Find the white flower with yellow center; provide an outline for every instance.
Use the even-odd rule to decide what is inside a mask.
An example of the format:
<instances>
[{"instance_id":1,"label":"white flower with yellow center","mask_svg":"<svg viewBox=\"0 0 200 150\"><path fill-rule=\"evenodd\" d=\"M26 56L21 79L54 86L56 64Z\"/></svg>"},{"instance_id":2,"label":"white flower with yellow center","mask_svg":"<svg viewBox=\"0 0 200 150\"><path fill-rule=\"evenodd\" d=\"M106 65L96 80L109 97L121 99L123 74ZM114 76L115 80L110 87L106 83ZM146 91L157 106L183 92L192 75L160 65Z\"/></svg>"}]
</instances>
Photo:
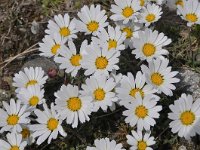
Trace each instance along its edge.
<instances>
[{"instance_id":1,"label":"white flower with yellow center","mask_svg":"<svg viewBox=\"0 0 200 150\"><path fill-rule=\"evenodd\" d=\"M78 88L79 87L68 84L67 86L63 85L62 85L60 90L55 93L56 98L55 102L56 106L56 108L60 116L63 120L66 119L66 123L68 124L72 124L72 127L75 128L78 126L79 120L82 124L83 123L90 120L89 115L91 114L93 106L92 101L92 97L90 96L85 96L81 94L80 93Z\"/></svg>"},{"instance_id":2,"label":"white flower with yellow center","mask_svg":"<svg viewBox=\"0 0 200 150\"><path fill-rule=\"evenodd\" d=\"M108 138L103 138L101 139L96 139L94 142L95 147L93 147L87 146L86 150L125 150L120 142L120 144L117 144L115 140L110 141L110 139Z\"/></svg>"},{"instance_id":3,"label":"white flower with yellow center","mask_svg":"<svg viewBox=\"0 0 200 150\"><path fill-rule=\"evenodd\" d=\"M0 138L0 146L1 150L24 150L25 146L26 148L27 143L26 141L22 141L22 136L21 134L17 134L12 132L13 133L9 133L6 135L7 141L1 140Z\"/></svg>"},{"instance_id":4,"label":"white flower with yellow center","mask_svg":"<svg viewBox=\"0 0 200 150\"><path fill-rule=\"evenodd\" d=\"M184 1L182 0L167 0L166 2L166 6L171 10L176 10L177 9L177 5L178 6L184 7Z\"/></svg>"},{"instance_id":5,"label":"white flower with yellow center","mask_svg":"<svg viewBox=\"0 0 200 150\"><path fill-rule=\"evenodd\" d=\"M4 109L0 109L0 126L1 128L0 133L4 133L2 132L6 131L21 132L22 130L22 124L26 124L30 122L30 119L28 118L30 114L30 112L27 112L27 105L21 105L21 102L19 101L15 102L15 100L13 99L10 100L10 105L7 103L3 101L3 105Z\"/></svg>"},{"instance_id":6,"label":"white flower with yellow center","mask_svg":"<svg viewBox=\"0 0 200 150\"><path fill-rule=\"evenodd\" d=\"M25 124L27 125L22 125L22 131L18 133L22 135L22 141L26 141L28 145L30 145L34 143L35 141L36 140L32 137L32 133L33 133L30 129L30 124Z\"/></svg>"},{"instance_id":7,"label":"white flower with yellow center","mask_svg":"<svg viewBox=\"0 0 200 150\"><path fill-rule=\"evenodd\" d=\"M53 34L55 35L45 35L45 37L41 40L43 41L39 43L39 51L41 52L40 54L41 56L50 57L48 58L55 56L56 56L60 53L59 52L64 44L65 44L66 40L57 33Z\"/></svg>"},{"instance_id":8,"label":"white flower with yellow center","mask_svg":"<svg viewBox=\"0 0 200 150\"><path fill-rule=\"evenodd\" d=\"M118 70L119 68L117 64L119 61L120 52L118 51L108 51L107 49L103 49L98 46L98 44L94 43L93 43L88 47L87 48L87 52L86 56L85 54L81 63L83 69L86 69L85 73L86 77L87 75L96 74L104 74L109 75L107 74L113 70Z\"/></svg>"},{"instance_id":9,"label":"white flower with yellow center","mask_svg":"<svg viewBox=\"0 0 200 150\"><path fill-rule=\"evenodd\" d=\"M199 127L200 121L200 99L194 100L193 99L191 95L182 94L180 98L174 102L175 103L169 106L169 107L172 112L168 114L168 118L172 120L173 120L169 125L173 133L178 133L178 136L181 137L185 137L186 139L190 139L190 137L192 137L196 135L196 133L200 134L200 125Z\"/></svg>"},{"instance_id":10,"label":"white flower with yellow center","mask_svg":"<svg viewBox=\"0 0 200 150\"><path fill-rule=\"evenodd\" d=\"M22 88L19 93L20 94L17 94L18 99L22 101L22 104L28 105L32 107L36 107L36 106L41 104L45 102L44 95L44 89L41 89L39 85L33 85L35 86L30 86L26 88Z\"/></svg>"},{"instance_id":11,"label":"white flower with yellow center","mask_svg":"<svg viewBox=\"0 0 200 150\"><path fill-rule=\"evenodd\" d=\"M116 89L116 93L117 93L120 100L120 105L125 105L130 103L136 100L136 95L138 92L143 99L146 96L154 94L157 91L155 90L154 90L152 86L146 85L146 81L144 73L143 75L140 71L136 73L136 78L134 78L133 74L129 72L128 74L127 72L127 76L123 76L123 78L120 83L121 83L119 87L117 88ZM157 97L156 95L153 96ZM159 101L159 98L158 99Z\"/></svg>"},{"instance_id":12,"label":"white flower with yellow center","mask_svg":"<svg viewBox=\"0 0 200 150\"><path fill-rule=\"evenodd\" d=\"M146 28L147 27L151 24L158 21L160 19L163 12L162 13L162 8L159 6L155 4L147 4L147 6L142 9L144 10L140 13L140 17L139 22L141 23L145 23Z\"/></svg>"},{"instance_id":13,"label":"white flower with yellow center","mask_svg":"<svg viewBox=\"0 0 200 150\"><path fill-rule=\"evenodd\" d=\"M112 107L113 103L117 101L118 99L113 91L113 90L115 87L116 83L115 83L113 78L110 78L105 75L101 74L103 75L93 76L92 76L85 81L86 84L83 84L82 87L83 91L81 93L84 95L90 95L93 99L93 105L94 103L93 111L96 112L101 108L102 110L106 112L108 108L108 107Z\"/></svg>"},{"instance_id":14,"label":"white flower with yellow center","mask_svg":"<svg viewBox=\"0 0 200 150\"><path fill-rule=\"evenodd\" d=\"M150 62L149 63L149 67L148 67L144 65L141 66L142 72L145 74L147 83L148 84L152 86L157 90L158 90L157 93L159 93L163 92L165 95L172 96L173 94L172 90L175 90L176 88L173 84L178 82L181 80L175 77L178 73L177 71L171 71L172 67L168 67L169 61L168 59L162 59L164 60L157 59Z\"/></svg>"},{"instance_id":15,"label":"white flower with yellow center","mask_svg":"<svg viewBox=\"0 0 200 150\"><path fill-rule=\"evenodd\" d=\"M138 11L141 9L140 2L139 0L114 0L115 4L112 4L111 6L111 10L109 10L113 13L114 13L110 18L115 21L123 21L123 24L125 24L132 20L135 21L137 21L137 17L136 16L138 15Z\"/></svg>"},{"instance_id":16,"label":"white flower with yellow center","mask_svg":"<svg viewBox=\"0 0 200 150\"><path fill-rule=\"evenodd\" d=\"M146 5L147 1L148 0L139 0L141 8L142 7L144 7Z\"/></svg>"},{"instance_id":17,"label":"white flower with yellow center","mask_svg":"<svg viewBox=\"0 0 200 150\"><path fill-rule=\"evenodd\" d=\"M16 92L19 93L19 92L22 88L26 88L30 86L39 85L41 88L45 84L48 77L46 76L45 75L43 69L41 67L37 67L35 68L31 67L29 68L24 68L24 71L20 71L20 72L15 74L13 80L14 81L13 86L16 87L17 87Z\"/></svg>"},{"instance_id":18,"label":"white flower with yellow center","mask_svg":"<svg viewBox=\"0 0 200 150\"><path fill-rule=\"evenodd\" d=\"M92 37L92 41L94 41L94 42L99 44L101 47L105 49L118 51L123 50L125 49L125 45L123 43L126 38L126 34L121 31L119 26L116 26L115 28L111 26L108 26L108 33L105 29L101 31L99 35L96 35L99 37Z\"/></svg>"},{"instance_id":19,"label":"white flower with yellow center","mask_svg":"<svg viewBox=\"0 0 200 150\"><path fill-rule=\"evenodd\" d=\"M156 125L155 118L159 118L160 114L158 113L162 110L162 106L156 106L157 104L157 100L155 100L155 97L148 95L150 96L145 96L142 100L142 98L138 92L136 95L136 100L129 104L123 105L129 110L124 111L123 114L125 117L126 115L125 122L130 124L131 127L134 127L137 123L137 130L143 130L143 127L146 131L150 130L150 127Z\"/></svg>"},{"instance_id":20,"label":"white flower with yellow center","mask_svg":"<svg viewBox=\"0 0 200 150\"><path fill-rule=\"evenodd\" d=\"M48 29L44 31L48 34L53 36L55 33L60 35L62 37L67 40L71 40L77 38L76 32L77 34L77 32L75 28L75 23L74 19L70 21L70 18L68 14L65 14L63 17L60 13L59 15L55 15L54 17L55 23L53 20L49 20L48 25Z\"/></svg>"},{"instance_id":21,"label":"white flower with yellow center","mask_svg":"<svg viewBox=\"0 0 200 150\"><path fill-rule=\"evenodd\" d=\"M150 146L154 145L156 142L155 143L155 138L151 136L150 137L150 133L146 133L143 135L142 131L140 131L138 130L137 132L133 130L131 131L132 135L128 135L126 136L127 138L127 142L130 146L131 144L131 146L130 150L153 150Z\"/></svg>"},{"instance_id":22,"label":"white flower with yellow center","mask_svg":"<svg viewBox=\"0 0 200 150\"><path fill-rule=\"evenodd\" d=\"M141 30L142 26L141 24L132 22L133 21L128 22L130 23L124 24L120 22L117 22L117 25L119 25L121 29L122 32L126 34L126 38L124 42L125 46L125 48L126 48L130 47L132 50L134 42L133 40L134 38L138 38L139 36L138 37L138 32Z\"/></svg>"},{"instance_id":23,"label":"white flower with yellow center","mask_svg":"<svg viewBox=\"0 0 200 150\"><path fill-rule=\"evenodd\" d=\"M180 13L181 18L187 21L187 26L189 26L189 27L195 24L200 24L200 2L197 0L183 0L184 6L183 8L181 5L177 6L178 10L177 9L178 13L179 15Z\"/></svg>"},{"instance_id":24,"label":"white flower with yellow center","mask_svg":"<svg viewBox=\"0 0 200 150\"><path fill-rule=\"evenodd\" d=\"M78 31L83 32L86 34L92 34L96 36L99 32L107 26L108 26L108 22L106 22L107 18L106 11L101 9L100 5L97 5L96 7L93 5L90 6L90 8L86 5L81 8L81 12L78 12L78 17L82 20L76 20L76 27Z\"/></svg>"},{"instance_id":25,"label":"white flower with yellow center","mask_svg":"<svg viewBox=\"0 0 200 150\"><path fill-rule=\"evenodd\" d=\"M165 59L163 55L168 55L169 52L165 49L163 47L168 45L171 43L171 39L169 39L162 33L158 33L158 31L154 30L148 29L148 28L144 30L146 31L139 31L139 37L133 39L134 43L133 45L135 49L132 52L132 54L134 54L137 60L138 59L150 61L155 58Z\"/></svg>"},{"instance_id":26,"label":"white flower with yellow center","mask_svg":"<svg viewBox=\"0 0 200 150\"><path fill-rule=\"evenodd\" d=\"M73 77L77 75L78 72L81 68L81 63L83 55L85 51L85 49L87 46L87 40L83 41L80 48L80 52L78 54L75 44L71 41L69 41L68 44L69 48L67 47L62 47L64 48L60 51L60 55L55 57L54 60L55 62L60 64L59 68L61 69L65 69L66 74L67 73L71 73L71 74Z\"/></svg>"},{"instance_id":27,"label":"white flower with yellow center","mask_svg":"<svg viewBox=\"0 0 200 150\"><path fill-rule=\"evenodd\" d=\"M52 139L56 139L59 133L63 136L67 136L67 135L63 129L61 125L63 120L62 121L59 117L59 114L55 111L55 107L52 102L50 110L45 103L44 105L43 103L44 111L42 111L38 109L37 108L34 112L37 117L36 121L40 124L38 124L30 125L30 130L33 131L32 136L33 138L37 138L37 140L36 144L39 145L45 141L47 139L48 139L48 143L49 145L52 140Z\"/></svg>"}]
</instances>

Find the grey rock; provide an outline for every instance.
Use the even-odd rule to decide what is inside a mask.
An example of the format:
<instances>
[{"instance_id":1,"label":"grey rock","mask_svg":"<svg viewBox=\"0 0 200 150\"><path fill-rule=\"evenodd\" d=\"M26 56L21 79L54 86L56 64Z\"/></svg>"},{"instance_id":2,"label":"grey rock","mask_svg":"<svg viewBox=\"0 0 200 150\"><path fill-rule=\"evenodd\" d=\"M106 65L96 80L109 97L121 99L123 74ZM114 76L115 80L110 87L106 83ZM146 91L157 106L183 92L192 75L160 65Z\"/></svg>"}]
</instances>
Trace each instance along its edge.
<instances>
[{"instance_id":1,"label":"grey rock","mask_svg":"<svg viewBox=\"0 0 200 150\"><path fill-rule=\"evenodd\" d=\"M187 68L183 68L182 70L181 68L179 75L180 73L180 77L181 81L179 85L179 86L183 88L185 93L187 94L191 94L192 95L194 99L200 98L200 74L192 70Z\"/></svg>"}]
</instances>

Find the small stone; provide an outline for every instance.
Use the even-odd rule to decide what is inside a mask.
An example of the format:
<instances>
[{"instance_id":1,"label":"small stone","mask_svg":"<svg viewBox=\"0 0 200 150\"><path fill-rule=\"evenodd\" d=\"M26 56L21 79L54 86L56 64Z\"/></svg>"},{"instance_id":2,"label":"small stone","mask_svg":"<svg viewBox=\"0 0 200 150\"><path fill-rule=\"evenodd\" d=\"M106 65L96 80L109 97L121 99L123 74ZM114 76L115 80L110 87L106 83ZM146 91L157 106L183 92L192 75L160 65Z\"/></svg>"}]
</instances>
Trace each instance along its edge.
<instances>
[{"instance_id":1,"label":"small stone","mask_svg":"<svg viewBox=\"0 0 200 150\"><path fill-rule=\"evenodd\" d=\"M182 145L177 149L180 150L187 150L187 148L183 145Z\"/></svg>"},{"instance_id":2,"label":"small stone","mask_svg":"<svg viewBox=\"0 0 200 150\"><path fill-rule=\"evenodd\" d=\"M31 31L34 35L35 34L39 33L39 25L35 20L32 22Z\"/></svg>"},{"instance_id":3,"label":"small stone","mask_svg":"<svg viewBox=\"0 0 200 150\"><path fill-rule=\"evenodd\" d=\"M10 91L6 91L2 89L0 89L0 107L2 107L2 101L9 101L11 97L11 92Z\"/></svg>"},{"instance_id":4,"label":"small stone","mask_svg":"<svg viewBox=\"0 0 200 150\"><path fill-rule=\"evenodd\" d=\"M59 71L55 68L50 68L48 71L48 76L51 78L55 78L57 76L58 72Z\"/></svg>"}]
</instances>

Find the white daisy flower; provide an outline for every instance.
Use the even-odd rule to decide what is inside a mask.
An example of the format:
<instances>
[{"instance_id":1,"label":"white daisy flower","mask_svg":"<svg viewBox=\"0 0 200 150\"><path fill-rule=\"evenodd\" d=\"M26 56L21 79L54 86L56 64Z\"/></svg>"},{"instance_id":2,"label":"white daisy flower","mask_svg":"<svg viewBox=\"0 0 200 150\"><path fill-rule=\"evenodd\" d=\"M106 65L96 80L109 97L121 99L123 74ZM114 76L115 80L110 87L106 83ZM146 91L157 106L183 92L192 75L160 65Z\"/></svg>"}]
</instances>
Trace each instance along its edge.
<instances>
[{"instance_id":1,"label":"white daisy flower","mask_svg":"<svg viewBox=\"0 0 200 150\"><path fill-rule=\"evenodd\" d=\"M94 42L99 44L101 47L105 49L118 51L123 50L125 49L125 45L123 43L126 38L126 34L121 31L119 26L116 26L114 29L112 26L108 26L108 33L105 29L101 31L99 35L98 36L97 34L98 38L96 37L92 37L92 41L94 41Z\"/></svg>"},{"instance_id":2,"label":"white daisy flower","mask_svg":"<svg viewBox=\"0 0 200 150\"><path fill-rule=\"evenodd\" d=\"M162 13L162 8L159 6L155 4L146 4L148 5L141 10L144 10L140 13L140 17L139 22L141 23L145 23L146 28L147 27L151 24L158 21L160 19L163 12Z\"/></svg>"},{"instance_id":3,"label":"white daisy flower","mask_svg":"<svg viewBox=\"0 0 200 150\"><path fill-rule=\"evenodd\" d=\"M171 43L171 39L169 39L162 33L158 33L158 31L149 29L148 28L144 30L146 31L139 31L139 38L135 38L133 39L134 43L133 45L135 49L132 52L132 54L134 54L137 60L139 57L141 60L145 60L150 61L155 58L165 59L163 55L168 55L169 52L165 49L163 47L170 44Z\"/></svg>"},{"instance_id":4,"label":"white daisy flower","mask_svg":"<svg viewBox=\"0 0 200 150\"><path fill-rule=\"evenodd\" d=\"M30 129L30 124L26 125L22 125L22 131L20 133L22 136L22 140L27 142L28 145L30 145L34 143L35 141L36 140L32 137L32 133L33 133Z\"/></svg>"},{"instance_id":5,"label":"white daisy flower","mask_svg":"<svg viewBox=\"0 0 200 150\"><path fill-rule=\"evenodd\" d=\"M110 73L110 77L114 78L114 82L116 83L115 88L118 87L120 87L121 81L123 79L123 75L120 73L118 73L117 75L116 70L114 70Z\"/></svg>"},{"instance_id":6,"label":"white daisy flower","mask_svg":"<svg viewBox=\"0 0 200 150\"><path fill-rule=\"evenodd\" d=\"M55 56L56 56L60 53L59 52L64 44L65 44L66 40L61 37L58 33L53 34L55 35L45 35L45 37L41 40L43 41L39 43L39 51L41 52L40 54L41 56L50 57L48 58Z\"/></svg>"},{"instance_id":7,"label":"white daisy flower","mask_svg":"<svg viewBox=\"0 0 200 150\"><path fill-rule=\"evenodd\" d=\"M48 29L44 31L48 34L53 36L55 33L60 35L62 37L67 40L71 40L77 38L76 32L77 34L77 32L75 28L75 23L74 19L70 21L70 16L67 14L66 13L63 17L60 13L59 15L55 15L54 17L55 23L53 20L49 20L48 25Z\"/></svg>"},{"instance_id":8,"label":"white daisy flower","mask_svg":"<svg viewBox=\"0 0 200 150\"><path fill-rule=\"evenodd\" d=\"M60 56L55 57L54 60L55 62L60 64L59 68L61 69L65 69L66 74L67 73L71 73L72 76L75 77L80 69L81 69L81 64L82 58L85 53L86 48L88 45L88 43L86 39L85 41L83 41L80 48L80 52L78 54L75 44L71 41L69 41L68 44L69 48L65 47L61 50L60 55Z\"/></svg>"},{"instance_id":9,"label":"white daisy flower","mask_svg":"<svg viewBox=\"0 0 200 150\"><path fill-rule=\"evenodd\" d=\"M172 67L168 67L169 61L168 59L162 59L164 60L157 59L150 62L149 63L149 67L148 67L144 65L141 66L142 72L145 74L147 83L148 84L152 86L157 90L158 90L157 93L159 93L163 92L165 95L172 96L173 94L172 90L174 90L177 88L172 84L181 81L177 78L174 77L179 73L176 71L171 71Z\"/></svg>"},{"instance_id":10,"label":"white daisy flower","mask_svg":"<svg viewBox=\"0 0 200 150\"><path fill-rule=\"evenodd\" d=\"M28 105L21 105L21 102L19 101L15 102L15 100L13 99L10 100L10 105L7 103L3 101L3 105L4 109L0 109L0 127L2 127L0 131L0 133L3 133L4 131L21 132L22 130L22 124L26 124L30 122L30 119L28 118L30 114L31 113L26 111L28 107L26 106Z\"/></svg>"},{"instance_id":11,"label":"white daisy flower","mask_svg":"<svg viewBox=\"0 0 200 150\"><path fill-rule=\"evenodd\" d=\"M41 89L39 85L35 85L33 86L29 86L26 88L22 88L19 92L19 94L17 94L18 99L22 101L22 104L28 105L32 107L36 107L36 106L41 104L44 103L45 103L44 94L44 89Z\"/></svg>"},{"instance_id":12,"label":"white daisy flower","mask_svg":"<svg viewBox=\"0 0 200 150\"><path fill-rule=\"evenodd\" d=\"M96 7L93 5L90 6L90 9L89 7L85 5L82 9L81 7L81 12L78 12L78 17L82 20L76 20L76 27L80 32L84 32L86 34L93 34L95 36L99 34L99 32L107 26L108 26L108 22L106 22L107 18L106 12L105 10L101 10L100 5L97 5Z\"/></svg>"},{"instance_id":13,"label":"white daisy flower","mask_svg":"<svg viewBox=\"0 0 200 150\"><path fill-rule=\"evenodd\" d=\"M171 10L176 10L177 9L177 5L178 6L184 7L184 1L182 0L167 0L166 2L166 6Z\"/></svg>"},{"instance_id":14,"label":"white daisy flower","mask_svg":"<svg viewBox=\"0 0 200 150\"><path fill-rule=\"evenodd\" d=\"M139 130L136 132L133 130L131 131L132 135L128 135L126 136L127 138L127 142L130 146L131 144L131 146L130 150L153 150L150 146L154 145L156 142L155 143L155 138L149 135L151 134L146 132L143 136L143 134L141 130L140 132Z\"/></svg>"},{"instance_id":15,"label":"white daisy flower","mask_svg":"<svg viewBox=\"0 0 200 150\"><path fill-rule=\"evenodd\" d=\"M130 48L132 49L133 48L134 40L132 39L137 38L139 37L138 32L141 30L142 26L142 25L138 23L134 23L131 21L126 24L122 24L121 22L117 22L117 25L119 25L121 29L122 32L126 34L126 38L124 42L125 46L125 48L131 47Z\"/></svg>"},{"instance_id":16,"label":"white daisy flower","mask_svg":"<svg viewBox=\"0 0 200 150\"><path fill-rule=\"evenodd\" d=\"M20 71L20 72L15 74L13 80L14 81L13 86L16 87L17 87L16 92L16 93L20 93L19 92L22 88L26 88L30 86L39 85L41 88L45 84L48 77L44 75L44 72L42 68L41 67L37 67L35 68L32 67L28 68L24 68L24 71Z\"/></svg>"},{"instance_id":17,"label":"white daisy flower","mask_svg":"<svg viewBox=\"0 0 200 150\"><path fill-rule=\"evenodd\" d=\"M155 90L154 90L152 86L148 85L146 85L146 79L144 73L143 75L140 71L136 73L136 78L134 78L133 74L129 72L128 74L127 72L127 76L123 76L123 78L119 87L117 88L116 89L116 93L117 93L120 100L120 105L124 105L127 104L127 105L135 100L136 93L139 93L142 98L144 98L146 96L151 95L158 99L159 101L159 99L156 95L152 95L157 91Z\"/></svg>"},{"instance_id":18,"label":"white daisy flower","mask_svg":"<svg viewBox=\"0 0 200 150\"><path fill-rule=\"evenodd\" d=\"M123 21L123 24L125 24L132 20L134 21L138 21L137 20L136 16L138 15L138 11L141 9L140 2L139 0L114 0L115 4L112 4L111 6L111 10L109 10L113 13L114 13L110 18L115 21Z\"/></svg>"},{"instance_id":19,"label":"white daisy flower","mask_svg":"<svg viewBox=\"0 0 200 150\"><path fill-rule=\"evenodd\" d=\"M48 143L49 145L52 139L56 139L59 133L63 136L67 136L67 135L63 129L63 127L61 126L63 119L62 121L59 117L59 115L55 110L53 103L51 103L51 108L49 109L46 104L43 104L44 110L45 111L42 111L38 109L37 108L34 112L37 117L36 121L40 124L38 124L30 125L30 130L34 132L32 135L33 138L38 138L36 143L39 145L45 141L47 139L48 139Z\"/></svg>"},{"instance_id":20,"label":"white daisy flower","mask_svg":"<svg viewBox=\"0 0 200 150\"><path fill-rule=\"evenodd\" d=\"M25 146L26 148L27 143L26 141L22 141L22 135L20 134L13 133L9 133L6 135L7 141L1 140L0 138L0 144L1 150L24 150Z\"/></svg>"},{"instance_id":21,"label":"white daisy flower","mask_svg":"<svg viewBox=\"0 0 200 150\"><path fill-rule=\"evenodd\" d=\"M190 137L192 137L196 135L196 133L200 134L200 125L199 127L200 121L200 99L198 99L194 101L191 95L182 94L180 98L174 102L175 103L169 106L169 107L172 112L168 114L168 118L172 120L173 120L169 125L173 133L178 133L178 136L183 137L187 138L185 139L190 139Z\"/></svg>"},{"instance_id":22,"label":"white daisy flower","mask_svg":"<svg viewBox=\"0 0 200 150\"><path fill-rule=\"evenodd\" d=\"M75 128L78 126L79 120L82 124L83 123L90 120L89 115L91 114L93 106L92 101L92 97L88 96L84 96L81 94L80 93L78 88L79 87L68 84L67 86L63 85L62 85L60 90L59 91L55 93L56 98L55 102L56 104L56 108L60 116L63 120L66 119L66 123L68 124L72 124L72 127Z\"/></svg>"},{"instance_id":23,"label":"white daisy flower","mask_svg":"<svg viewBox=\"0 0 200 150\"><path fill-rule=\"evenodd\" d=\"M137 123L137 130L143 130L143 128L147 131L149 131L151 126L154 126L156 123L154 119L157 118L159 118L160 114L158 113L162 110L162 106L156 106L157 102L158 101L154 99L156 98L152 96L145 96L142 100L142 98L138 92L136 95L136 100L129 104L123 105L129 110L124 111L123 114L125 117L126 115L125 122L130 124L131 127L134 127Z\"/></svg>"},{"instance_id":24,"label":"white daisy flower","mask_svg":"<svg viewBox=\"0 0 200 150\"><path fill-rule=\"evenodd\" d=\"M141 8L142 7L144 7L146 5L147 1L148 0L139 0Z\"/></svg>"},{"instance_id":25,"label":"white daisy flower","mask_svg":"<svg viewBox=\"0 0 200 150\"><path fill-rule=\"evenodd\" d=\"M101 108L102 110L106 112L108 108L112 106L114 102L116 102L118 99L115 94L115 93L111 91L115 88L116 83L115 83L113 78L110 78L105 75L101 74L103 75L93 76L89 77L91 78L87 78L85 82L87 84L83 84L82 87L83 91L80 92L84 95L90 95L93 99L93 105L94 103L93 111L96 112Z\"/></svg>"},{"instance_id":26,"label":"white daisy flower","mask_svg":"<svg viewBox=\"0 0 200 150\"><path fill-rule=\"evenodd\" d=\"M110 141L110 139L108 138L103 138L101 139L96 139L94 142L95 147L93 147L87 146L86 150L112 150L110 149L115 150L125 150L120 142L120 144L117 144L115 140Z\"/></svg>"},{"instance_id":27,"label":"white daisy flower","mask_svg":"<svg viewBox=\"0 0 200 150\"><path fill-rule=\"evenodd\" d=\"M84 74L87 76L87 75L96 74L104 74L108 75L108 72L110 72L113 70L118 70L119 68L117 64L119 61L120 52L118 51L108 51L107 49L103 49L98 46L98 44L94 43L92 43L91 46L87 47L87 54L85 55L84 56L81 63L83 69L87 69L86 70Z\"/></svg>"},{"instance_id":28,"label":"white daisy flower","mask_svg":"<svg viewBox=\"0 0 200 150\"><path fill-rule=\"evenodd\" d=\"M187 21L187 26L189 26L189 27L195 24L200 24L200 2L197 0L183 0L184 7L180 6L181 5L177 6L178 10L177 9L178 13L179 15L180 13L181 18Z\"/></svg>"}]
</instances>

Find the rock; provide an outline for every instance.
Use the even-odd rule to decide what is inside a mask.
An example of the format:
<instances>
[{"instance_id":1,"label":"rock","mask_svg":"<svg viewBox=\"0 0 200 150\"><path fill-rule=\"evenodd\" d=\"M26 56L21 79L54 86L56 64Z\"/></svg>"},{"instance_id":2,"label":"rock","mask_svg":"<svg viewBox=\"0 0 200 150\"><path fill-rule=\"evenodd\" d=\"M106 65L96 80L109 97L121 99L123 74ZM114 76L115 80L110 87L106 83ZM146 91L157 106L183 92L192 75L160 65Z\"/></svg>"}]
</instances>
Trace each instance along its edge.
<instances>
[{"instance_id":1,"label":"rock","mask_svg":"<svg viewBox=\"0 0 200 150\"><path fill-rule=\"evenodd\" d=\"M179 73L181 81L179 85L178 86L179 88L183 88L183 92L187 93L185 94L190 94L192 95L194 99L200 98L200 74L188 68L182 68Z\"/></svg>"},{"instance_id":2,"label":"rock","mask_svg":"<svg viewBox=\"0 0 200 150\"><path fill-rule=\"evenodd\" d=\"M187 150L187 148L183 145L182 145L177 149L180 150Z\"/></svg>"}]
</instances>

